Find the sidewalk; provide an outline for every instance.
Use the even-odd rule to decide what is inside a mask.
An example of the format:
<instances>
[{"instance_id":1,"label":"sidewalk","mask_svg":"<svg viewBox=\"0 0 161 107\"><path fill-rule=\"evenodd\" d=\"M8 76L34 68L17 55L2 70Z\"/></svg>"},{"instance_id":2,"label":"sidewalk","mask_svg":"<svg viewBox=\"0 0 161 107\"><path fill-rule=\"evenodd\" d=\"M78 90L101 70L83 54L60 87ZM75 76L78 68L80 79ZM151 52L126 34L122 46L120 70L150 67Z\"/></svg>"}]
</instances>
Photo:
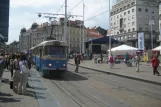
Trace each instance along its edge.
<instances>
[{"instance_id":1,"label":"sidewalk","mask_svg":"<svg viewBox=\"0 0 161 107\"><path fill-rule=\"evenodd\" d=\"M134 67L128 67L124 64L123 63L121 64L115 64L114 68L110 69L108 64L95 64L90 60L90 62L89 60L81 62L80 67L86 68L88 69L95 70L100 72L104 72L106 73L115 75L128 78L142 81L151 83L155 84L159 85L157 84L161 85L161 76L153 75L152 66L151 68L150 64L142 63L140 65L140 72L136 72L136 68ZM72 59L70 60L69 60L68 64L74 65L74 60ZM161 73L161 67L159 67L158 71Z\"/></svg>"},{"instance_id":2,"label":"sidewalk","mask_svg":"<svg viewBox=\"0 0 161 107\"><path fill-rule=\"evenodd\" d=\"M28 88L27 90L27 94L25 95L20 95L13 93L13 92L10 88L9 84L10 76L10 72L6 70L5 71L3 77L5 82L1 85L0 90L0 107L50 107L54 105L56 107L61 107L60 105L54 97L54 95L47 89L43 83L43 81L39 73L34 69L32 69L31 72L31 77L29 77L28 81L31 88Z\"/></svg>"}]
</instances>

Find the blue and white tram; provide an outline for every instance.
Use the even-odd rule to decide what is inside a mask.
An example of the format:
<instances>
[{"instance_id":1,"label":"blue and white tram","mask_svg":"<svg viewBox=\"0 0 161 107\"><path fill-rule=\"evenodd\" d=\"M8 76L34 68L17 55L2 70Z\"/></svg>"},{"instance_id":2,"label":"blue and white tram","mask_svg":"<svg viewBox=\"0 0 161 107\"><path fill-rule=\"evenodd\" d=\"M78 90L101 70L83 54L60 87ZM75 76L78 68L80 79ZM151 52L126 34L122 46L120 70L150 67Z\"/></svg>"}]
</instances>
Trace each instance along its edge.
<instances>
[{"instance_id":1,"label":"blue and white tram","mask_svg":"<svg viewBox=\"0 0 161 107\"><path fill-rule=\"evenodd\" d=\"M61 76L62 75L67 71L67 47L66 43L61 41L55 40L48 40L50 41L45 41L39 44L34 47L33 46L30 50L32 55L32 60L35 64L36 68L40 71L43 77L48 77L50 75L56 74L57 76L57 74Z\"/></svg>"}]
</instances>

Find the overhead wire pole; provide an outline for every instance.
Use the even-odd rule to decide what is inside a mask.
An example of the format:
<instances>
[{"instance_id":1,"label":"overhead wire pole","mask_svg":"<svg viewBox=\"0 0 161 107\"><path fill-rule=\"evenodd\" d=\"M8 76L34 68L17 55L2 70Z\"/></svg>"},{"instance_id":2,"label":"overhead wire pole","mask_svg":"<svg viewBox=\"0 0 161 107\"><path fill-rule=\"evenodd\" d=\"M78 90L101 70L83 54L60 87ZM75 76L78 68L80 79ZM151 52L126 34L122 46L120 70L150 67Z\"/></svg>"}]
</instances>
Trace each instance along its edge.
<instances>
[{"instance_id":1,"label":"overhead wire pole","mask_svg":"<svg viewBox=\"0 0 161 107\"><path fill-rule=\"evenodd\" d=\"M110 20L111 22L110 15L111 17L110 12L110 0L109 1L109 58L111 54L111 27L110 22L111 24Z\"/></svg>"},{"instance_id":2,"label":"overhead wire pole","mask_svg":"<svg viewBox=\"0 0 161 107\"><path fill-rule=\"evenodd\" d=\"M82 50L83 54L85 51L84 41L85 33L84 28L85 24L84 20L85 22L84 18L85 20L85 7L84 0L83 1L83 35L82 44L83 44L82 48L83 52Z\"/></svg>"},{"instance_id":3,"label":"overhead wire pole","mask_svg":"<svg viewBox=\"0 0 161 107\"><path fill-rule=\"evenodd\" d=\"M67 42L66 39L67 41L67 0L65 0L65 13L64 26L64 41Z\"/></svg>"}]
</instances>

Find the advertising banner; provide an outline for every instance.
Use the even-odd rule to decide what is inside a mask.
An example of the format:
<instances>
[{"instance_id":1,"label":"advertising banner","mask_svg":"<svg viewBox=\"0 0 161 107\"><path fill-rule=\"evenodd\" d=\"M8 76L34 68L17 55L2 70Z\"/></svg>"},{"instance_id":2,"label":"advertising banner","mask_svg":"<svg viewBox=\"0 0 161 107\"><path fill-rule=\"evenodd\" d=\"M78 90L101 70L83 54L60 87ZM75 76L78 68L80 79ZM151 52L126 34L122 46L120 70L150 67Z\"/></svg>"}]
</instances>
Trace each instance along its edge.
<instances>
[{"instance_id":1,"label":"advertising banner","mask_svg":"<svg viewBox=\"0 0 161 107\"><path fill-rule=\"evenodd\" d=\"M144 50L144 33L142 32L140 33L138 33L138 49L140 50Z\"/></svg>"}]
</instances>

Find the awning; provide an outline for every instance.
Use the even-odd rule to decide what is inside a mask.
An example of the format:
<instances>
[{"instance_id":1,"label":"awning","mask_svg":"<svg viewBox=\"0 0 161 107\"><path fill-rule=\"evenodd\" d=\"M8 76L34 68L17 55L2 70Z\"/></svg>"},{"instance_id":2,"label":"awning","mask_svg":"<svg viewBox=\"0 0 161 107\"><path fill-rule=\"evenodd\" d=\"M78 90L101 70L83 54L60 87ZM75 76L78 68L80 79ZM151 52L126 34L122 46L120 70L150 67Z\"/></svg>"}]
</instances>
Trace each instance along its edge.
<instances>
[{"instance_id":1,"label":"awning","mask_svg":"<svg viewBox=\"0 0 161 107\"><path fill-rule=\"evenodd\" d=\"M85 44L91 44L89 43L96 44L108 44L109 42L109 37L107 35L106 37L102 37L102 38L87 40L89 41L85 42ZM121 42L112 38L111 39L111 44L117 43L121 43Z\"/></svg>"}]
</instances>

